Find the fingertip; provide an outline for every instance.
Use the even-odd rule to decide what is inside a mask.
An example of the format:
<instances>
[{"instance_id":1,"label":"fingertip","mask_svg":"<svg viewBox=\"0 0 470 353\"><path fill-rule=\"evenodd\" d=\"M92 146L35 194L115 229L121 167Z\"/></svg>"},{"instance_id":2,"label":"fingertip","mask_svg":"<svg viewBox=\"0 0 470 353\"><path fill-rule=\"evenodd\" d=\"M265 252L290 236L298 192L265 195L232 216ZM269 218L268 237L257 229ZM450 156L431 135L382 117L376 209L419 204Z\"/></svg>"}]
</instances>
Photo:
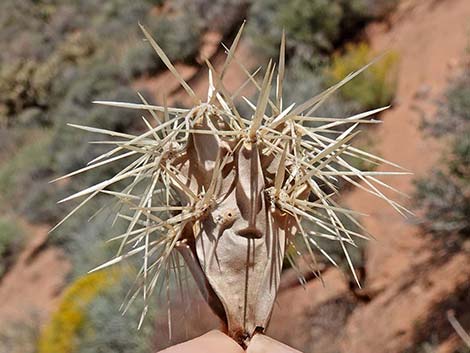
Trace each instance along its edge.
<instances>
[{"instance_id":1,"label":"fingertip","mask_svg":"<svg viewBox=\"0 0 470 353\"><path fill-rule=\"evenodd\" d=\"M157 353L228 353L244 353L243 349L232 339L220 331L216 330L213 330L205 334L196 338L168 348Z\"/></svg>"},{"instance_id":2,"label":"fingertip","mask_svg":"<svg viewBox=\"0 0 470 353\"><path fill-rule=\"evenodd\" d=\"M303 353L301 352L262 334L256 334L251 340L245 353Z\"/></svg>"}]
</instances>

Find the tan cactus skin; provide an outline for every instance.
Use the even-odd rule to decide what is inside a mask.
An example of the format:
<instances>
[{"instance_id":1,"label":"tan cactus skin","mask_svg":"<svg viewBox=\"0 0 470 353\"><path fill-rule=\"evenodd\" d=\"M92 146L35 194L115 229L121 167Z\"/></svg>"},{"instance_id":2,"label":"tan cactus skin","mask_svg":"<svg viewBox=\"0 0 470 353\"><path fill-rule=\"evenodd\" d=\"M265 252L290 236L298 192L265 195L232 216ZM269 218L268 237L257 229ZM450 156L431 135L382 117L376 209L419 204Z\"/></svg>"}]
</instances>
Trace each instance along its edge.
<instances>
[{"instance_id":1,"label":"tan cactus skin","mask_svg":"<svg viewBox=\"0 0 470 353\"><path fill-rule=\"evenodd\" d=\"M269 205L266 189L272 185L273 175L268 172L270 164L276 164L273 160L262 155L256 143L252 142L223 139L215 135L194 134L190 138L191 143L188 143L186 167L179 168L183 174L189 173L188 179L193 179L192 188L198 188L204 184L208 190L217 160L225 159L227 161L218 177L218 188L212 197L216 201L206 216L201 219L200 229L186 228L190 234L185 234L186 240L195 239L193 250L197 263L186 254L186 262L192 269L193 275L202 270L205 276L195 276L202 291L207 296L216 295L224 309L221 314L218 301L213 298L208 300L216 313L227 322L229 335L240 341L252 337L255 331L263 331L267 326L278 289L287 233L292 232L289 217ZM204 130L217 122L206 113L194 126ZM206 278L214 292L207 290Z\"/></svg>"}]
</instances>

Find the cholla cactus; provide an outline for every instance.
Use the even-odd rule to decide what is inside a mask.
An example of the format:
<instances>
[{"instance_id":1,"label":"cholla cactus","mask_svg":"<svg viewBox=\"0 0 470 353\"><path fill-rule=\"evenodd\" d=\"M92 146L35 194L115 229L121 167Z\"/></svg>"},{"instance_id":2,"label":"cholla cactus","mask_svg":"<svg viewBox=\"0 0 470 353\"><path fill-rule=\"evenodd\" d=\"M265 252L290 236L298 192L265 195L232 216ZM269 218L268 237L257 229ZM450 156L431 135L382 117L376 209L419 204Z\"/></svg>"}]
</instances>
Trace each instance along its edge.
<instances>
[{"instance_id":1,"label":"cholla cactus","mask_svg":"<svg viewBox=\"0 0 470 353\"><path fill-rule=\"evenodd\" d=\"M121 243L117 256L94 270L101 269L136 255L142 255L141 282L131 299L140 294L147 300L157 286L168 287L168 273L172 270L178 279L181 275L181 254L194 277L201 291L215 312L227 323L229 334L242 344L267 327L278 288L284 256L296 269L295 259L284 250L299 239L313 265L317 250L336 265L334 260L316 242L321 237L340 244L352 272L356 276L346 245L354 245L356 237L368 237L346 228L340 218L341 214L357 224L352 211L339 206L332 196L338 193L338 181L343 180L381 198L402 214L406 209L386 197L376 186L390 187L375 177L379 175L404 173L362 171L349 164L344 157L351 156L370 162L393 164L350 145L359 124L379 122L367 118L387 108L381 108L345 118L328 118L314 116L315 111L332 93L367 67L351 74L333 87L301 104L284 107L282 96L285 65L285 40L283 35L277 72L273 62L268 63L262 84L258 82L235 57L235 50L240 40L241 28L228 53L220 74L206 61L209 70L209 87L206 102L201 101L179 74L150 34L142 27L145 37L194 102L193 108L183 109L149 105L141 96L142 104L100 101L95 103L147 111L154 119L153 125L143 117L148 130L137 136L89 127L72 125L81 129L118 138L112 142L116 147L94 159L85 167L63 177L68 177L122 159L130 160L128 166L112 177L66 198L62 201L86 197L65 219L99 193L109 194L116 198L120 207L117 216L129 222L127 231L113 238ZM256 105L243 97L253 111L252 116L243 116L238 112L234 101L238 95L227 92L223 83L224 74L233 61L247 73L247 82L252 84L260 91ZM110 185L126 180L128 185L119 192L109 190ZM308 221L316 224L315 230L303 229ZM275 99L269 95L275 85ZM305 122L316 122L315 128L310 126Z\"/></svg>"}]
</instances>

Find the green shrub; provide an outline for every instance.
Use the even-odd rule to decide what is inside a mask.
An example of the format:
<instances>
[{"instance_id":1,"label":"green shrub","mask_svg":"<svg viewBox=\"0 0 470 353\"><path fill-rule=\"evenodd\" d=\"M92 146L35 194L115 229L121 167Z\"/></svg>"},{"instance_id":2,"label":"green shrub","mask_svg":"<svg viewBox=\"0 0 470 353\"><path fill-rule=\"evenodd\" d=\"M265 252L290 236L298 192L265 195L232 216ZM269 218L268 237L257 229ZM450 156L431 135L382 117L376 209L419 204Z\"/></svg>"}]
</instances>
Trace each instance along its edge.
<instances>
[{"instance_id":1,"label":"green shrub","mask_svg":"<svg viewBox=\"0 0 470 353\"><path fill-rule=\"evenodd\" d=\"M137 23L144 22L147 16L151 17L152 2L147 0L130 1L124 0L113 0L104 2L97 0L92 1L78 2L80 11L82 8L85 13L89 14L90 20L87 21L94 27L99 37L114 41L120 39L121 41L124 35L126 38L133 27L138 34Z\"/></svg>"},{"instance_id":2,"label":"green shrub","mask_svg":"<svg viewBox=\"0 0 470 353\"><path fill-rule=\"evenodd\" d=\"M453 142L449 159L449 167L450 173L470 183L470 126L458 135Z\"/></svg>"},{"instance_id":3,"label":"green shrub","mask_svg":"<svg viewBox=\"0 0 470 353\"><path fill-rule=\"evenodd\" d=\"M32 313L28 319L23 319L19 321L14 320L10 320L2 322L2 327L0 330L0 353L37 353L36 350L37 341L39 333L40 321L39 315Z\"/></svg>"},{"instance_id":4,"label":"green shrub","mask_svg":"<svg viewBox=\"0 0 470 353\"><path fill-rule=\"evenodd\" d=\"M22 110L14 119L16 124L23 126L37 126L49 121L46 111L41 109L37 107L32 107Z\"/></svg>"},{"instance_id":5,"label":"green shrub","mask_svg":"<svg viewBox=\"0 0 470 353\"><path fill-rule=\"evenodd\" d=\"M441 160L441 167L433 172L430 176L416 180L415 198L417 206L421 208L423 212L421 221L424 228L446 243L461 245L470 238L470 117L468 109L470 109L470 75L468 69L457 81L453 82L446 93L445 98L433 122L428 123L426 127L430 130L433 136L445 136L447 143L450 147Z\"/></svg>"},{"instance_id":6,"label":"green shrub","mask_svg":"<svg viewBox=\"0 0 470 353\"><path fill-rule=\"evenodd\" d=\"M288 106L294 102L303 102L318 94L324 90L326 85L324 74L324 70L322 70L322 66L313 69L294 60L287 69L286 74L286 78L283 86L284 106ZM358 111L360 107L355 101L346 101L336 93L328 98L328 100L315 111L315 115L320 116L327 116L332 117L352 115Z\"/></svg>"},{"instance_id":7,"label":"green shrub","mask_svg":"<svg viewBox=\"0 0 470 353\"><path fill-rule=\"evenodd\" d=\"M79 33L74 35L71 35L58 45L56 49L44 62L37 66L35 71L31 79L31 83L34 88L36 95L36 102L39 107L48 107L54 104L57 98L62 98L64 94L63 90L60 91L54 90L56 81L61 79L64 74L72 67L78 66L94 54L97 49L96 39L91 35Z\"/></svg>"},{"instance_id":8,"label":"green shrub","mask_svg":"<svg viewBox=\"0 0 470 353\"><path fill-rule=\"evenodd\" d=\"M281 27L285 29L289 39L295 42L313 46L321 51L331 51L333 48L333 43L338 37L340 33L340 24L342 13L342 9L339 3L326 0L307 1L303 0L292 0L283 2L279 6L279 14L278 20Z\"/></svg>"},{"instance_id":9,"label":"green shrub","mask_svg":"<svg viewBox=\"0 0 470 353\"><path fill-rule=\"evenodd\" d=\"M254 50L258 53L267 57L275 58L278 54L280 41L282 30L278 22L279 6L279 2L275 0L259 0L253 2L249 10L248 16L247 31L248 35L253 43ZM290 40L286 42L290 45Z\"/></svg>"},{"instance_id":10,"label":"green shrub","mask_svg":"<svg viewBox=\"0 0 470 353\"><path fill-rule=\"evenodd\" d=\"M0 97L0 109L2 113L7 119L13 115L19 113L24 109L36 105L35 93L34 88L31 83L31 78L37 65L37 63L32 60L26 61L18 61L10 64L2 65L0 68L0 90L2 94ZM10 122L6 120L1 124L5 125Z\"/></svg>"},{"instance_id":11,"label":"green shrub","mask_svg":"<svg viewBox=\"0 0 470 353\"><path fill-rule=\"evenodd\" d=\"M200 44L200 37L203 29L203 25L199 19L191 13L181 12L172 16L162 16L148 20L148 30L163 49L171 61L178 61L189 62L194 60ZM159 60L157 56L155 58Z\"/></svg>"},{"instance_id":12,"label":"green shrub","mask_svg":"<svg viewBox=\"0 0 470 353\"><path fill-rule=\"evenodd\" d=\"M87 318L77 336L77 353L95 353L99 347L99 353L125 353L129 352L138 353L147 353L152 351L155 334L154 321L155 313L149 312L145 319L141 328L137 330L138 325L143 308L143 303L140 297L131 305L123 317L119 309L133 281L124 278L90 303L87 309ZM152 305L153 312L156 308Z\"/></svg>"},{"instance_id":13,"label":"green shrub","mask_svg":"<svg viewBox=\"0 0 470 353\"><path fill-rule=\"evenodd\" d=\"M98 351L102 353L147 352L151 351L151 339L154 333L153 328L153 315L149 314L140 331L136 332L142 308L142 303L131 306L125 317L119 312L119 308L131 283L129 279L135 275L123 269L119 270L110 270L100 271L80 277L67 287L63 295L58 308L47 325L43 328L38 341L38 353L93 353Z\"/></svg>"},{"instance_id":14,"label":"green shrub","mask_svg":"<svg viewBox=\"0 0 470 353\"><path fill-rule=\"evenodd\" d=\"M9 217L2 216L0 219L0 278L4 275L10 265L13 263L17 256L23 245L25 236L24 231L19 224Z\"/></svg>"},{"instance_id":15,"label":"green shrub","mask_svg":"<svg viewBox=\"0 0 470 353\"><path fill-rule=\"evenodd\" d=\"M437 137L458 132L466 128L470 122L470 70L466 70L458 79L451 83L440 106L435 118L431 121L424 121L423 127L433 135Z\"/></svg>"},{"instance_id":16,"label":"green shrub","mask_svg":"<svg viewBox=\"0 0 470 353\"><path fill-rule=\"evenodd\" d=\"M53 180L53 176L50 172L50 170L46 170L44 175L28 184L22 197L21 201L17 206L17 211L27 219L30 223L47 224L52 225L60 221L63 216L69 211L71 210L71 205L58 204L57 201L68 196L68 192L64 191L65 186L60 186L56 184L50 184L49 180ZM49 239L54 239L53 234ZM41 172L37 169L37 173Z\"/></svg>"},{"instance_id":17,"label":"green shrub","mask_svg":"<svg viewBox=\"0 0 470 353\"><path fill-rule=\"evenodd\" d=\"M130 47L127 51L123 59L122 65L122 69L125 76L129 79L137 78L138 77L147 75L151 75L155 73L164 67L164 64L160 61L155 52L153 48L148 43L142 42Z\"/></svg>"},{"instance_id":18,"label":"green shrub","mask_svg":"<svg viewBox=\"0 0 470 353\"><path fill-rule=\"evenodd\" d=\"M117 253L119 245L118 242L108 242L110 234L118 234L126 232L125 222L119 219L113 227L112 224L114 215L109 210L105 210L91 221L88 219L102 206L108 205L104 201L109 201L109 197L94 202L86 207L55 231L51 235L55 243L61 243L73 265L72 275L78 276L89 271L99 265L107 261Z\"/></svg>"},{"instance_id":19,"label":"green shrub","mask_svg":"<svg viewBox=\"0 0 470 353\"><path fill-rule=\"evenodd\" d=\"M52 167L55 173L61 174L70 172L82 166L99 153L102 153L105 147L101 146L91 146L86 143L87 141L99 139L99 135L79 131L67 125L67 123L72 123L119 131L129 131L134 124L139 124L139 111L131 112L125 109L111 108L93 104L93 100L139 101L135 91L127 86L128 82L121 75L118 68L101 62L95 66L83 71L76 79L55 113L57 121L52 143L53 154L52 159Z\"/></svg>"},{"instance_id":20,"label":"green shrub","mask_svg":"<svg viewBox=\"0 0 470 353\"><path fill-rule=\"evenodd\" d=\"M416 180L416 188L415 199L420 207L424 212L424 216L422 223L424 228L439 237L445 236L460 235L463 239L467 239L470 234L470 185L467 179L466 183L442 171L432 171L430 177Z\"/></svg>"},{"instance_id":21,"label":"green shrub","mask_svg":"<svg viewBox=\"0 0 470 353\"><path fill-rule=\"evenodd\" d=\"M397 62L398 58L397 54L393 52L388 52L375 63L365 71L342 87L340 92L346 99L358 102L364 109L370 109L391 104L395 94L396 86ZM370 62L374 59L374 55L367 44L363 43L357 45L347 45L346 52L342 55L334 55L331 66L327 70L326 74L331 84L336 83L352 72L361 68Z\"/></svg>"},{"instance_id":22,"label":"green shrub","mask_svg":"<svg viewBox=\"0 0 470 353\"><path fill-rule=\"evenodd\" d=\"M24 109L35 108L42 110L45 114L35 114L34 118L39 118L38 124L50 124L55 115L51 113L67 93L78 67L82 68L87 60L108 53L108 57L118 54L123 41L136 41L138 31L137 22L144 21L150 12L152 5L149 1L142 0L138 1L111 0L104 4L98 1L90 0L80 2L58 1L37 2L5 0L0 5L0 45L3 49L0 54L0 89L3 93L0 98L0 125L14 125L18 122L17 117ZM27 118L32 118L30 113Z\"/></svg>"},{"instance_id":23,"label":"green shrub","mask_svg":"<svg viewBox=\"0 0 470 353\"><path fill-rule=\"evenodd\" d=\"M250 0L192 0L188 1L184 1L184 5L190 8L201 20L208 29L217 31L223 34L229 34L233 31L239 29L237 28L246 16L246 12L250 2Z\"/></svg>"},{"instance_id":24,"label":"green shrub","mask_svg":"<svg viewBox=\"0 0 470 353\"><path fill-rule=\"evenodd\" d=\"M119 72L114 68L107 65L102 65L94 68L88 73L83 73L73 85L55 113L56 126L50 140L48 148L51 152L49 156L48 170L44 170L41 178L37 179L24 200L22 209L30 221L57 223L65 214L66 210L70 210L73 205L55 205L56 201L83 187L103 180L118 172L124 163L129 163L129 160L123 160L119 163L113 163L108 166L103 166L98 172L84 173L73 178L65 184L48 184L49 180L82 167L97 155L109 150L109 146L101 145L89 145L87 141L103 139L103 136L78 130L67 125L67 123L73 123L118 131L132 132L135 127L140 127L141 121L139 111L131 112L125 109L113 108L92 104L92 100L99 99L125 101L138 101L138 97L134 91L126 86L126 81L121 78ZM36 172L42 171L37 167Z\"/></svg>"},{"instance_id":25,"label":"green shrub","mask_svg":"<svg viewBox=\"0 0 470 353\"><path fill-rule=\"evenodd\" d=\"M43 125L49 123L50 115L44 113L59 99L63 97L64 90L54 91L56 83L71 66L77 66L83 60L89 57L95 49L93 39L88 36L78 34L65 39L48 58L41 62L33 60L19 60L0 66L0 90L5 93L0 97L0 109L4 122L0 121L0 124L9 126L27 124ZM34 110L35 114L28 114L25 118L24 113L25 109Z\"/></svg>"},{"instance_id":26,"label":"green shrub","mask_svg":"<svg viewBox=\"0 0 470 353\"><path fill-rule=\"evenodd\" d=\"M466 71L462 76L449 90L446 95L447 99L447 103L449 114L453 116L459 117L462 122L470 123L470 72Z\"/></svg>"},{"instance_id":27,"label":"green shrub","mask_svg":"<svg viewBox=\"0 0 470 353\"><path fill-rule=\"evenodd\" d=\"M100 293L104 291L116 282L118 273L109 271L99 271L79 278L66 289L59 304L57 311L53 314L49 323L45 326L40 335L38 343L38 353L69 353L75 351L77 344L76 336L86 320L86 310L88 306Z\"/></svg>"},{"instance_id":28,"label":"green shrub","mask_svg":"<svg viewBox=\"0 0 470 353\"><path fill-rule=\"evenodd\" d=\"M342 0L289 0L285 1L268 0L254 1L249 11L248 31L251 35L256 48L263 55L270 57L276 57L283 27L289 40L288 53L292 56L300 56L304 62L309 63L321 56L331 53L334 48L341 44L344 39L352 37L361 30L369 18L366 7L363 0L346 1Z\"/></svg>"},{"instance_id":29,"label":"green shrub","mask_svg":"<svg viewBox=\"0 0 470 353\"><path fill-rule=\"evenodd\" d=\"M367 10L367 14L371 17L378 19L382 19L391 14L395 10L399 3L399 0L364 0L364 6Z\"/></svg>"},{"instance_id":30,"label":"green shrub","mask_svg":"<svg viewBox=\"0 0 470 353\"><path fill-rule=\"evenodd\" d=\"M9 159L0 165L0 197L5 203L6 199L12 206L16 204L12 200L19 200L24 194L35 178L34 174L37 170L48 166L50 162L49 144L51 140L51 135L49 131L38 131L30 133L29 138L29 142L22 147Z\"/></svg>"},{"instance_id":31,"label":"green shrub","mask_svg":"<svg viewBox=\"0 0 470 353\"><path fill-rule=\"evenodd\" d=\"M45 40L46 31L44 31L45 23L35 5L29 0L4 0L0 2L0 46L4 49L0 51L0 61L3 65L6 61L13 62L18 59L23 60L27 58L37 60L44 55L50 50L49 43Z\"/></svg>"},{"instance_id":32,"label":"green shrub","mask_svg":"<svg viewBox=\"0 0 470 353\"><path fill-rule=\"evenodd\" d=\"M149 18L147 26L149 31L163 49L171 61L176 62L194 62L197 53L199 49L201 36L203 25L202 21L188 11L179 11L176 15L168 16L168 15ZM122 60L122 67L125 76L130 79L145 75L153 74L165 67L154 50L148 42L138 41L137 43L130 46L127 50Z\"/></svg>"}]
</instances>

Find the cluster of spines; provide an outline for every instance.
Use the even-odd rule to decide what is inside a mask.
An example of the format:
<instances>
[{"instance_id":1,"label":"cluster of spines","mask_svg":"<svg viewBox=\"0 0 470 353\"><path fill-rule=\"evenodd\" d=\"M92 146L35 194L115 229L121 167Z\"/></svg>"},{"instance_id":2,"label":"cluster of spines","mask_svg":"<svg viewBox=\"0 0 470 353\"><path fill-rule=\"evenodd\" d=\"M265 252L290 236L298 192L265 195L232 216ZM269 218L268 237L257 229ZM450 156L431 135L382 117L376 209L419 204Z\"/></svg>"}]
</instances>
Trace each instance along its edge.
<instances>
[{"instance_id":1,"label":"cluster of spines","mask_svg":"<svg viewBox=\"0 0 470 353\"><path fill-rule=\"evenodd\" d=\"M146 110L152 118L154 125L142 116L148 131L136 135L71 124L69 125L87 131L113 137L119 139L94 142L117 146L89 162L87 166L55 180L70 177L122 159L132 159L131 163L113 177L67 197L59 202L85 197L54 229L100 193L113 196L117 199L115 220L119 218L129 221L126 232L110 239L120 242L119 252L114 258L93 270L104 268L136 254L143 254L143 263L139 273L143 280L131 296L131 301L142 291L145 301L159 284L168 289L168 273L172 271L182 289L181 269L182 263L173 250L184 241L181 235L188 222L195 222L217 202L214 196L220 173L227 159L217 160L209 188L198 193L191 189L172 164L174 159L185 153L189 134L212 134L236 139L240 142L256 143L263 155L272 155L279 160L278 168L271 186L265 190L271 206L292 217L304 246L314 262L314 248L336 265L334 259L318 245L316 238L320 237L339 242L355 279L359 283L345 244L355 245L354 237L369 238L367 232L354 217L358 213L339 206L333 198L339 191L337 185L340 179L380 198L402 214L410 212L378 190L378 185L399 192L378 179L380 175L403 174L407 172L362 171L349 164L344 157L353 157L375 164L385 163L396 168L400 167L381 158L351 146L350 142L358 133L357 128L359 124L380 122L369 118L387 108L381 108L343 118L320 117L313 115L329 96L368 67L372 63L349 75L332 87L297 106L292 104L284 108L282 94L285 71L285 36L282 36L276 81L273 85L276 66L270 60L261 84L255 78L260 68L251 74L236 57L235 53L243 28L241 28L227 54L226 60L219 75L208 60L209 84L207 102L201 102L145 28L141 26L145 37L194 102L193 109L183 109L151 105L140 95L142 103L105 102L100 100L94 103L124 108ZM246 82L232 95L224 86L222 78L233 61L247 74ZM234 102L247 84L252 84L259 92L257 103L242 97L253 111L251 118L242 117ZM224 121L224 129L220 130L212 124L209 129L198 129L192 125L203 114L210 114ZM343 215L363 230L364 234L347 229L338 215ZM123 180L128 180L127 186L120 191L111 191L109 187ZM302 220L316 224L315 230L305 230ZM288 251L287 258L296 269L295 260ZM275 85L275 99L269 98ZM307 189L311 197L304 197Z\"/></svg>"}]
</instances>

